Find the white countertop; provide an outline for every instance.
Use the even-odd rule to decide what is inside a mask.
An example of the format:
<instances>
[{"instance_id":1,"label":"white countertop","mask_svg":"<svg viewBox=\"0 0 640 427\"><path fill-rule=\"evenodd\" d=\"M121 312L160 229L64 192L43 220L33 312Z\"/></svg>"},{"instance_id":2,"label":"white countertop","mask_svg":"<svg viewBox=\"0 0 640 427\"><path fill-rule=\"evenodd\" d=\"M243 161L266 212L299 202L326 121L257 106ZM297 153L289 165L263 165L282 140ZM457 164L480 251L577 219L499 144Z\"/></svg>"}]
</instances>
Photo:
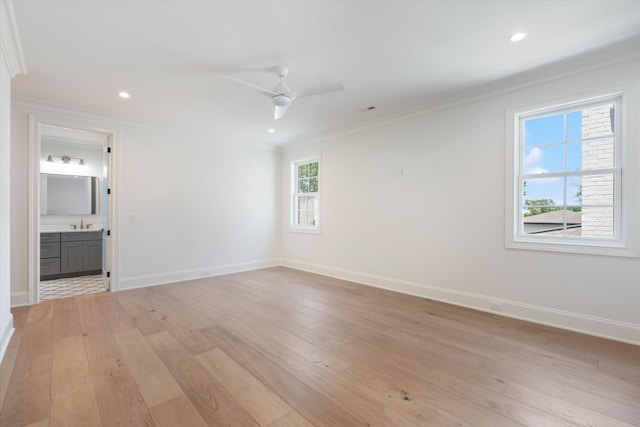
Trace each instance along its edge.
<instances>
[{"instance_id":1,"label":"white countertop","mask_svg":"<svg viewBox=\"0 0 640 427\"><path fill-rule=\"evenodd\" d=\"M90 228L78 229L80 228L74 229L69 225L65 226L66 225L41 225L40 232L42 233L71 232L84 232L101 231L104 225L100 224L92 224Z\"/></svg>"}]
</instances>

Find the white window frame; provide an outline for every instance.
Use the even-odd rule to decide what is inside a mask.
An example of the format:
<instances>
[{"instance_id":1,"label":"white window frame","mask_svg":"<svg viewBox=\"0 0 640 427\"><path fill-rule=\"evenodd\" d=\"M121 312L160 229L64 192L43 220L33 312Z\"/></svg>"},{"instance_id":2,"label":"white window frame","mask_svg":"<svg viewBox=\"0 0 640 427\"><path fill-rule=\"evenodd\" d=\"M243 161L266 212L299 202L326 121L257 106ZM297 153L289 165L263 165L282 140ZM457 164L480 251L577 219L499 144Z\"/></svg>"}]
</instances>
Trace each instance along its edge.
<instances>
[{"instance_id":1,"label":"white window frame","mask_svg":"<svg viewBox=\"0 0 640 427\"><path fill-rule=\"evenodd\" d=\"M633 257L640 257L637 212L640 199L638 195L637 170L640 165L635 146L638 142L633 143L628 140L629 136L638 137L636 125L628 122L626 118L632 114L628 106L629 90L618 90L603 96L592 96L577 100L562 100L533 107L507 110L506 165L505 226L505 246L510 249L519 249L588 254ZM524 142L521 138L523 121L547 114L559 113L601 102L614 102L616 106L615 125L615 165L610 171L614 173L615 184L614 191L614 236L610 239L561 236L548 236L524 233L522 223L523 196L520 190L524 172Z\"/></svg>"},{"instance_id":2,"label":"white window frame","mask_svg":"<svg viewBox=\"0 0 640 427\"><path fill-rule=\"evenodd\" d=\"M290 211L290 231L294 232L318 234L320 233L321 213L321 195L322 185L321 181L322 171L322 164L320 155L299 159L291 162L291 195L290 200L291 204ZM297 174L299 166L304 164L316 162L318 163L318 188L317 192L311 193L304 193L306 195L316 195L318 206L318 211L315 225L311 226L307 225L301 225L297 223L297 197L303 193L298 193L298 179Z\"/></svg>"}]
</instances>

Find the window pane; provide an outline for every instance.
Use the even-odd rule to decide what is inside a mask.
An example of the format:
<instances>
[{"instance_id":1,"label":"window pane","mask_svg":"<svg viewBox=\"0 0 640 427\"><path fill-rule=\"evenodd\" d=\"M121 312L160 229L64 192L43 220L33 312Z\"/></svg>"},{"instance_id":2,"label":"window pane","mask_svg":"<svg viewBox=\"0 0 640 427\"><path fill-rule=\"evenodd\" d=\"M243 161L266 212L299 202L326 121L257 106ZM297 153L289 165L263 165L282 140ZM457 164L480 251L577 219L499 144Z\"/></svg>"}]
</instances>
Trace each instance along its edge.
<instances>
[{"instance_id":1,"label":"window pane","mask_svg":"<svg viewBox=\"0 0 640 427\"><path fill-rule=\"evenodd\" d=\"M298 192L301 193L305 193L309 192L309 180L307 179L302 179L298 181Z\"/></svg>"},{"instance_id":2,"label":"window pane","mask_svg":"<svg viewBox=\"0 0 640 427\"><path fill-rule=\"evenodd\" d=\"M302 211L307 209L307 197L305 196L299 196L298 198L297 209L298 211Z\"/></svg>"},{"instance_id":3,"label":"window pane","mask_svg":"<svg viewBox=\"0 0 640 427\"><path fill-rule=\"evenodd\" d=\"M309 165L307 164L303 164L298 166L298 178L305 178L309 176Z\"/></svg>"},{"instance_id":4,"label":"window pane","mask_svg":"<svg viewBox=\"0 0 640 427\"><path fill-rule=\"evenodd\" d=\"M525 133L524 138L524 143L525 147L556 142L560 142L564 141L564 114L558 114L560 115L549 116L536 119L526 120L524 124L524 129Z\"/></svg>"},{"instance_id":5,"label":"window pane","mask_svg":"<svg viewBox=\"0 0 640 427\"><path fill-rule=\"evenodd\" d=\"M560 178L543 178L539 179L530 179L526 181L526 185L524 189L525 193L523 198L524 202L523 208L525 212L529 211L537 213L545 212L538 208L547 208L555 206L562 206L564 203L564 179Z\"/></svg>"},{"instance_id":6,"label":"window pane","mask_svg":"<svg viewBox=\"0 0 640 427\"><path fill-rule=\"evenodd\" d=\"M317 217L318 219L319 205L317 196L309 196L308 199L308 218L309 224L307 225L316 225Z\"/></svg>"},{"instance_id":7,"label":"window pane","mask_svg":"<svg viewBox=\"0 0 640 427\"><path fill-rule=\"evenodd\" d=\"M311 192L317 192L318 190L318 178L310 178L308 182L308 191Z\"/></svg>"},{"instance_id":8,"label":"window pane","mask_svg":"<svg viewBox=\"0 0 640 427\"><path fill-rule=\"evenodd\" d=\"M582 170L583 154L583 143L579 142L567 144L567 160L566 171L577 171Z\"/></svg>"},{"instance_id":9,"label":"window pane","mask_svg":"<svg viewBox=\"0 0 640 427\"><path fill-rule=\"evenodd\" d=\"M564 171L564 144L556 145L530 148L525 150L524 166L525 170L524 174L541 174L553 172L560 172Z\"/></svg>"},{"instance_id":10,"label":"window pane","mask_svg":"<svg viewBox=\"0 0 640 427\"><path fill-rule=\"evenodd\" d=\"M309 164L309 177L317 177L318 175L318 162L314 162Z\"/></svg>"},{"instance_id":11,"label":"window pane","mask_svg":"<svg viewBox=\"0 0 640 427\"><path fill-rule=\"evenodd\" d=\"M613 174L603 174L601 175L588 175L582 177L582 189L581 187L582 204L586 206L612 206L614 202L614 178Z\"/></svg>"},{"instance_id":12,"label":"window pane","mask_svg":"<svg viewBox=\"0 0 640 427\"><path fill-rule=\"evenodd\" d=\"M578 208L582 206L582 183L583 177L577 176L579 177L567 177L567 200L566 204L571 207Z\"/></svg>"},{"instance_id":13,"label":"window pane","mask_svg":"<svg viewBox=\"0 0 640 427\"><path fill-rule=\"evenodd\" d=\"M582 111L575 111L567 114L567 140L572 141L578 140L582 138Z\"/></svg>"},{"instance_id":14,"label":"window pane","mask_svg":"<svg viewBox=\"0 0 640 427\"><path fill-rule=\"evenodd\" d=\"M551 234L564 233L565 211L559 207L553 208L544 208L544 212L537 211L533 211L533 214L525 213L523 219L523 234Z\"/></svg>"},{"instance_id":15,"label":"window pane","mask_svg":"<svg viewBox=\"0 0 640 427\"><path fill-rule=\"evenodd\" d=\"M614 212L613 207L584 207L582 213L582 237L597 237L612 238L614 235Z\"/></svg>"}]
</instances>

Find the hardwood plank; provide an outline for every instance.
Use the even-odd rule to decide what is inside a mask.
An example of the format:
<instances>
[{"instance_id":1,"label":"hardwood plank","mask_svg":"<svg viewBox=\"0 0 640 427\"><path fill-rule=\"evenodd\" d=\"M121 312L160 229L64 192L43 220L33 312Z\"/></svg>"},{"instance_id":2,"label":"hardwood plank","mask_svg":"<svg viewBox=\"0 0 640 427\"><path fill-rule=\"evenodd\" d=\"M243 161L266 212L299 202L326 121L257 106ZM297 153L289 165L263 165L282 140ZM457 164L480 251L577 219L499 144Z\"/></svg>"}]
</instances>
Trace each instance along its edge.
<instances>
[{"instance_id":1,"label":"hardwood plank","mask_svg":"<svg viewBox=\"0 0 640 427\"><path fill-rule=\"evenodd\" d=\"M366 423L376 414L382 410L383 403L373 401L364 397L359 387L351 387L345 380L344 376L346 363L342 362L333 366L329 360L323 356L327 355L320 350L312 357L306 359L307 354L298 354L295 347L291 348L287 344L287 339L281 339L283 334L274 333L275 337L271 338L272 332L269 328L256 324L245 325L241 322L230 319L222 327L239 340L250 346L263 356L302 382L308 385L316 392L340 408L356 416L362 423ZM216 334L208 328L202 332Z\"/></svg>"},{"instance_id":2,"label":"hardwood plank","mask_svg":"<svg viewBox=\"0 0 640 427\"><path fill-rule=\"evenodd\" d=\"M195 357L240 403L261 425L268 425L291 411L291 408L263 384L245 370L219 348L199 355Z\"/></svg>"},{"instance_id":3,"label":"hardwood plank","mask_svg":"<svg viewBox=\"0 0 640 427\"><path fill-rule=\"evenodd\" d=\"M202 417L209 425L258 426L259 424L219 382L192 356L188 350L181 345L179 341L168 332L162 332L145 337L156 353L160 357L180 386Z\"/></svg>"},{"instance_id":4,"label":"hardwood plank","mask_svg":"<svg viewBox=\"0 0 640 427\"><path fill-rule=\"evenodd\" d=\"M45 301L41 303L30 307L27 317L26 322L28 324L45 320L52 320L53 316L54 301Z\"/></svg>"},{"instance_id":5,"label":"hardwood plank","mask_svg":"<svg viewBox=\"0 0 640 427\"><path fill-rule=\"evenodd\" d=\"M133 290L114 294L117 300L130 316L135 326L144 336L166 330L166 323L152 314L157 310L148 301L141 297L140 290Z\"/></svg>"},{"instance_id":6,"label":"hardwood plank","mask_svg":"<svg viewBox=\"0 0 640 427\"><path fill-rule=\"evenodd\" d=\"M90 372L82 336L73 336L62 339L55 340L53 345L51 394L58 394L70 389L78 388L91 383Z\"/></svg>"},{"instance_id":7,"label":"hardwood plank","mask_svg":"<svg viewBox=\"0 0 640 427\"><path fill-rule=\"evenodd\" d=\"M111 359L100 360L90 363L91 376L99 411L100 418L104 426L132 426L151 427L155 424L133 378L124 362L118 358L109 358Z\"/></svg>"},{"instance_id":8,"label":"hardwood plank","mask_svg":"<svg viewBox=\"0 0 640 427\"><path fill-rule=\"evenodd\" d=\"M76 302L83 334L84 333L90 333L99 330L109 329L97 302L95 295L89 294L76 297Z\"/></svg>"},{"instance_id":9,"label":"hardwood plank","mask_svg":"<svg viewBox=\"0 0 640 427\"><path fill-rule=\"evenodd\" d=\"M107 293L103 293L95 296L95 300L101 311L105 321L112 333L123 332L135 328L135 325L128 313L120 304L117 300L113 298Z\"/></svg>"},{"instance_id":10,"label":"hardwood plank","mask_svg":"<svg viewBox=\"0 0 640 427\"><path fill-rule=\"evenodd\" d=\"M267 427L312 427L314 426L310 423L296 411L292 411L287 414L274 422Z\"/></svg>"},{"instance_id":11,"label":"hardwood plank","mask_svg":"<svg viewBox=\"0 0 640 427\"><path fill-rule=\"evenodd\" d=\"M94 362L108 359L121 357L120 351L114 339L112 334L108 328L101 329L96 329L90 332L83 334L83 339L87 356L88 362Z\"/></svg>"},{"instance_id":12,"label":"hardwood plank","mask_svg":"<svg viewBox=\"0 0 640 427\"><path fill-rule=\"evenodd\" d=\"M51 427L88 427L93 426L98 427L102 426L93 385L89 383L52 394L51 412L50 423Z\"/></svg>"},{"instance_id":13,"label":"hardwood plank","mask_svg":"<svg viewBox=\"0 0 640 427\"><path fill-rule=\"evenodd\" d=\"M31 357L39 355L51 355L52 349L52 319L46 319L28 323L23 330L23 334L19 350L18 351L18 357Z\"/></svg>"},{"instance_id":14,"label":"hardwood plank","mask_svg":"<svg viewBox=\"0 0 640 427\"><path fill-rule=\"evenodd\" d=\"M49 417L50 413L51 354L42 354L31 357L17 357L1 414L0 415L0 426L20 426L29 424Z\"/></svg>"},{"instance_id":15,"label":"hardwood plank","mask_svg":"<svg viewBox=\"0 0 640 427\"><path fill-rule=\"evenodd\" d=\"M158 427L174 427L178 426L201 427L206 427L207 424L200 415L191 402L185 395L180 395L159 405L151 408L151 413Z\"/></svg>"},{"instance_id":16,"label":"hardwood plank","mask_svg":"<svg viewBox=\"0 0 640 427\"><path fill-rule=\"evenodd\" d=\"M151 426L155 425L310 426L441 426L614 426L640 426L640 347L521 321L280 267L128 291L78 297L13 309L15 332L0 370L0 426L93 425Z\"/></svg>"},{"instance_id":17,"label":"hardwood plank","mask_svg":"<svg viewBox=\"0 0 640 427\"><path fill-rule=\"evenodd\" d=\"M163 323L164 329L168 330L194 355L214 348L213 343L197 329L197 325L212 323L209 319L203 322L200 316L196 315L194 320L194 309L180 310L180 313L173 308L168 306L170 302L163 293L147 291L145 300L154 307L150 313ZM188 321L182 316L187 311L187 318L192 320ZM180 307L189 308L181 305ZM174 303L173 307L177 307Z\"/></svg>"},{"instance_id":18,"label":"hardwood plank","mask_svg":"<svg viewBox=\"0 0 640 427\"><path fill-rule=\"evenodd\" d=\"M31 306L23 306L19 307L15 307L10 310L13 316L13 322L14 328L19 329L24 329L27 321L28 316Z\"/></svg>"},{"instance_id":19,"label":"hardwood plank","mask_svg":"<svg viewBox=\"0 0 640 427\"><path fill-rule=\"evenodd\" d=\"M81 335L82 333L82 329L80 323L76 300L72 298L65 298L54 300L53 323L53 338L54 340L70 336Z\"/></svg>"},{"instance_id":20,"label":"hardwood plank","mask_svg":"<svg viewBox=\"0 0 640 427\"><path fill-rule=\"evenodd\" d=\"M205 333L214 339L217 346L222 349L244 368L250 372L260 381L272 390L277 391L284 401L313 424L322 425L342 425L357 426L366 424L347 411L331 401L251 347L224 329L216 326L204 329Z\"/></svg>"},{"instance_id":21,"label":"hardwood plank","mask_svg":"<svg viewBox=\"0 0 640 427\"><path fill-rule=\"evenodd\" d=\"M30 424L29 424L23 427L49 427L50 425L50 418L46 418Z\"/></svg>"},{"instance_id":22,"label":"hardwood plank","mask_svg":"<svg viewBox=\"0 0 640 427\"><path fill-rule=\"evenodd\" d=\"M573 404L560 400L549 395L512 382L509 385L505 393L514 399L518 400L555 416L568 422L579 425L591 425L613 427L630 427L639 425L635 422L631 424L621 421L615 418L604 415L583 406Z\"/></svg>"},{"instance_id":23,"label":"hardwood plank","mask_svg":"<svg viewBox=\"0 0 640 427\"><path fill-rule=\"evenodd\" d=\"M154 287L144 289L145 293L145 297L152 301L154 308L160 309L167 315L171 315L171 317L178 317L184 320L195 329L200 329L215 324L218 317L214 308L217 304L211 298L211 294L204 298L200 294L196 297L192 297L190 291L192 287L188 286L189 290L179 286L169 286L165 289L164 287ZM174 304L176 298L170 290L174 288L182 304Z\"/></svg>"},{"instance_id":24,"label":"hardwood plank","mask_svg":"<svg viewBox=\"0 0 640 427\"><path fill-rule=\"evenodd\" d=\"M9 387L11 377L14 367L23 333L23 330L19 329L14 331L13 335L8 345L3 359L0 365L0 413L2 410L7 391Z\"/></svg>"},{"instance_id":25,"label":"hardwood plank","mask_svg":"<svg viewBox=\"0 0 640 427\"><path fill-rule=\"evenodd\" d=\"M147 343L139 330L136 329L114 334L114 338L145 401L148 407L152 407L178 396L182 394L182 390L158 357Z\"/></svg>"}]
</instances>

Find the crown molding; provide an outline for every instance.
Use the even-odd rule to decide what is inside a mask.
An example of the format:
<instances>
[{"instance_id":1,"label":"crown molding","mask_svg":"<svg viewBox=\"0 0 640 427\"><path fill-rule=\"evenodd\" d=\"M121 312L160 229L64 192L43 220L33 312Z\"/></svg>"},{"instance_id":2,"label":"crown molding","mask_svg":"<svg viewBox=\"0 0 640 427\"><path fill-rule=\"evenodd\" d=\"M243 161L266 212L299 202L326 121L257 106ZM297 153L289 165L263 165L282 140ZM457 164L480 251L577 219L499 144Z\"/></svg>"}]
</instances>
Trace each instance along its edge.
<instances>
[{"instance_id":1,"label":"crown molding","mask_svg":"<svg viewBox=\"0 0 640 427\"><path fill-rule=\"evenodd\" d=\"M17 109L29 113L35 113L46 114L63 118L66 116L72 116L81 120L116 128L120 128L123 126L128 126L157 131L166 132L186 137L208 140L213 139L209 136L201 133L191 132L181 129L164 127L151 122L146 122L138 120L133 120L130 118L109 113L60 104L52 103L37 99L24 97L17 97L13 96L11 101L12 103L12 109ZM256 143L233 143L216 140L212 143L222 146L232 146L236 148L244 148L259 151L274 152L278 151L274 146L266 146Z\"/></svg>"},{"instance_id":2,"label":"crown molding","mask_svg":"<svg viewBox=\"0 0 640 427\"><path fill-rule=\"evenodd\" d=\"M511 76L480 85L441 95L416 108L385 116L374 120L348 127L304 140L291 142L279 145L279 150L283 152L294 150L338 137L355 134L368 130L404 121L434 113L479 102L562 79L614 66L640 61L640 36L615 44L607 46L576 56L539 67Z\"/></svg>"},{"instance_id":3,"label":"crown molding","mask_svg":"<svg viewBox=\"0 0 640 427\"><path fill-rule=\"evenodd\" d=\"M21 74L26 75L27 69L24 57L12 0L0 0L0 51L5 61L11 78Z\"/></svg>"}]
</instances>

